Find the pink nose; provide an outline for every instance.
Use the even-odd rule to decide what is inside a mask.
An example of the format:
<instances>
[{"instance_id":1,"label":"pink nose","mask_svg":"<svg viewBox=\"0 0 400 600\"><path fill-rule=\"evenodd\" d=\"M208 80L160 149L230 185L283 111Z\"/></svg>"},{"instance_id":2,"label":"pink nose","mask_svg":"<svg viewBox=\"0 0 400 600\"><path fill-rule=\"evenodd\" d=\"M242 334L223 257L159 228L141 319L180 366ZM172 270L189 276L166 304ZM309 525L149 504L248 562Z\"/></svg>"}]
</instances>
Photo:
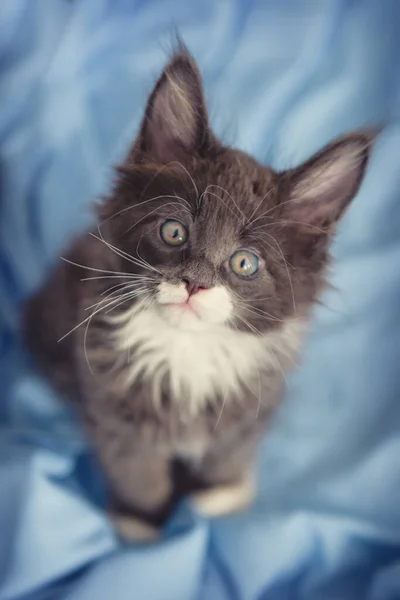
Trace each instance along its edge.
<instances>
[{"instance_id":1,"label":"pink nose","mask_svg":"<svg viewBox=\"0 0 400 600\"><path fill-rule=\"evenodd\" d=\"M185 283L187 291L189 295L189 297L199 292L200 291L207 289L207 288L187 278L183 278L183 282Z\"/></svg>"}]
</instances>

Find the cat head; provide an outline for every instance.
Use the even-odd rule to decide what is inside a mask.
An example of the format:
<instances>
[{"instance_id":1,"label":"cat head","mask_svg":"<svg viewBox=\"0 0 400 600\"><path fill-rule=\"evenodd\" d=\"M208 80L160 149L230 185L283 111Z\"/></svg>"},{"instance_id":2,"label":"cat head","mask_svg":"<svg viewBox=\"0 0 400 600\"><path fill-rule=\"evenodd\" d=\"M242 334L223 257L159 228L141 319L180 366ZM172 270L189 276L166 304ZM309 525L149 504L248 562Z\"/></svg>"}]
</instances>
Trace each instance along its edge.
<instances>
[{"instance_id":1,"label":"cat head","mask_svg":"<svg viewBox=\"0 0 400 600\"><path fill-rule=\"evenodd\" d=\"M145 311L150 304L171 324L182 329L201 330L221 325L257 334L281 327L288 319L305 314L323 283L330 239L340 218L359 188L367 164L372 138L365 133L355 132L337 139L300 166L283 172L276 172L242 152L225 146L214 135L209 124L199 72L192 59L184 49L180 49L163 71L149 98L138 136L125 162L117 171L117 180L112 194L101 207L99 233L113 258L113 270L130 274L121 288L121 311L134 305Z\"/></svg>"}]
</instances>

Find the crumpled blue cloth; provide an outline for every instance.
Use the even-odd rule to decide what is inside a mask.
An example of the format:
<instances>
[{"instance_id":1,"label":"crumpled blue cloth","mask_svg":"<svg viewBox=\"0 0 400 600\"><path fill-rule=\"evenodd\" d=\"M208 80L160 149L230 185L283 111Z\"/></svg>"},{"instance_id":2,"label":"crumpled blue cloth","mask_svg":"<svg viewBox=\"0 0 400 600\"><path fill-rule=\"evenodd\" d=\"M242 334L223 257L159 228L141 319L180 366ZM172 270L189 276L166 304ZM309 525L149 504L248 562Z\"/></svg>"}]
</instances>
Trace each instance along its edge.
<instances>
[{"instance_id":1,"label":"crumpled blue cloth","mask_svg":"<svg viewBox=\"0 0 400 600\"><path fill-rule=\"evenodd\" d=\"M0 523L0 600L195 600L392 600L400 598L400 7L399 0L113 0L2 0L0 8ZM69 411L34 372L20 344L18 326L21 301L38 285L71 236L90 221L90 202L107 189L112 177L111 168L124 154L135 133L147 95L164 62L177 28L203 71L212 122L219 136L280 169L297 164L338 134L371 123L385 123L375 148L366 180L344 220L335 243L331 281L336 288L324 294L322 307L318 307L299 369L290 377L287 398L273 421L259 456L260 495L248 513L208 523L196 515L188 502L180 505L166 528L162 542L148 548L120 545L101 507L105 486Z\"/></svg>"}]
</instances>

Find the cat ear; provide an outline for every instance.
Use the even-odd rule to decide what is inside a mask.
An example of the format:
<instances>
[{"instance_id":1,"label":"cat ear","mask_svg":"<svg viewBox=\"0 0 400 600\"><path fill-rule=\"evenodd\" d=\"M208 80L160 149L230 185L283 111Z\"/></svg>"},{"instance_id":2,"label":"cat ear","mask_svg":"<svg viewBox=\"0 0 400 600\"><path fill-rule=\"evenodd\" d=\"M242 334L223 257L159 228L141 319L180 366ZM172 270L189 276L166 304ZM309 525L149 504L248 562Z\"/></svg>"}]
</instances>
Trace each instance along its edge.
<instances>
[{"instance_id":1,"label":"cat ear","mask_svg":"<svg viewBox=\"0 0 400 600\"><path fill-rule=\"evenodd\" d=\"M374 135L360 132L356 132L347 135L331 143L303 164L297 168L282 174L285 191L285 198L282 204L285 224L291 225L303 233L315 234L331 232L356 193L362 181L368 160Z\"/></svg>"},{"instance_id":2,"label":"cat ear","mask_svg":"<svg viewBox=\"0 0 400 600\"><path fill-rule=\"evenodd\" d=\"M210 139L210 133L200 75L194 61L181 44L179 49L162 73L149 98L138 140L135 147L136 155L144 155L147 161L164 164L174 160L182 160L187 156L200 153Z\"/></svg>"}]
</instances>

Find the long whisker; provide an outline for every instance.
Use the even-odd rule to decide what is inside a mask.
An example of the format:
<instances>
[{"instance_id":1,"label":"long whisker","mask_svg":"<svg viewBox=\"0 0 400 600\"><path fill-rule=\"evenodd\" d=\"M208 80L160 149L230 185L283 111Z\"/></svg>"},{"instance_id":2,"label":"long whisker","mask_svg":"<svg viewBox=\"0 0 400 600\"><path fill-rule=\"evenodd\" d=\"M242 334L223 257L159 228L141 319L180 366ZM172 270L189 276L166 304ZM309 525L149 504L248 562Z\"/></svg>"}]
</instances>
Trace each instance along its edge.
<instances>
[{"instance_id":1,"label":"long whisker","mask_svg":"<svg viewBox=\"0 0 400 600\"><path fill-rule=\"evenodd\" d=\"M264 402L262 401L261 396L262 398L261 385L261 376L260 371L258 367L256 367L258 374L259 377L258 382L258 386L259 394L257 395L251 387L245 382L243 383L250 392L258 401L257 409L256 414L256 419L258 419L260 410L262 405L265 407L269 406Z\"/></svg>"},{"instance_id":2,"label":"long whisker","mask_svg":"<svg viewBox=\"0 0 400 600\"><path fill-rule=\"evenodd\" d=\"M98 310L94 310L87 320L84 335L83 342L84 352L89 371L94 376L95 376L89 360L87 349L87 338L90 325L93 317L99 312L106 309L114 302L110 302L104 306L100 309L97 307L109 298L104 298L94 305ZM141 295L134 292L129 292L121 296L125 299L117 304L114 304L106 313L115 308L124 302L128 300L132 299L138 295Z\"/></svg>"},{"instance_id":3,"label":"long whisker","mask_svg":"<svg viewBox=\"0 0 400 600\"><path fill-rule=\"evenodd\" d=\"M107 241L105 239L100 229L100 227L98 224L98 232L101 239L98 241L101 241L111 250L119 256L125 259L133 264L136 264L136 259L132 256L126 252ZM92 234L95 239L99 239L93 234Z\"/></svg>"},{"instance_id":4,"label":"long whisker","mask_svg":"<svg viewBox=\"0 0 400 600\"><path fill-rule=\"evenodd\" d=\"M254 326L250 323L243 317L242 316L237 314L236 317L237 318L244 323L249 330L255 335L259 337L262 337L262 333Z\"/></svg>"},{"instance_id":5,"label":"long whisker","mask_svg":"<svg viewBox=\"0 0 400 600\"><path fill-rule=\"evenodd\" d=\"M147 265L142 264L142 261L134 257L110 243L106 241L99 230L100 238L91 232L92 237L105 244L109 249L120 257L137 266L145 267L145 268L153 271L159 274L162 274L159 270L154 267L150 265L146 266Z\"/></svg>"},{"instance_id":6,"label":"long whisker","mask_svg":"<svg viewBox=\"0 0 400 600\"><path fill-rule=\"evenodd\" d=\"M117 307L129 300L131 300L148 292L147 288L143 290L137 290L123 294L118 298L115 299L120 300L120 301L115 304L110 308L108 308L105 312L106 314L113 310Z\"/></svg>"},{"instance_id":7,"label":"long whisker","mask_svg":"<svg viewBox=\"0 0 400 600\"><path fill-rule=\"evenodd\" d=\"M246 217L244 213L240 208L237 202L236 201L228 191L219 185L211 184L207 186L207 189L211 187L219 189L225 193L229 197L236 208L241 215L243 219L243 225L246 221Z\"/></svg>"},{"instance_id":8,"label":"long whisker","mask_svg":"<svg viewBox=\"0 0 400 600\"><path fill-rule=\"evenodd\" d=\"M207 194L215 197L224 204L225 207L236 217L237 217L237 215L233 209L218 195L213 192L208 191L208 187L210 186L207 186L206 190L202 193L201 198L201 199Z\"/></svg>"},{"instance_id":9,"label":"long whisker","mask_svg":"<svg viewBox=\"0 0 400 600\"><path fill-rule=\"evenodd\" d=\"M274 188L271 188L261 199L257 206L254 210L250 217L248 218L246 227L248 228L251 227L254 221L253 220L254 215L256 214L258 210L261 205L265 200L273 191ZM260 215L261 217L263 216L261 215Z\"/></svg>"},{"instance_id":10,"label":"long whisker","mask_svg":"<svg viewBox=\"0 0 400 600\"><path fill-rule=\"evenodd\" d=\"M296 306L294 290L292 280L289 269L290 264L284 255L281 247L277 240L270 234L264 232L264 236L260 237L261 236L253 236L261 240L263 244L267 244L270 249L283 261L287 276L291 294L294 313L297 314L297 310ZM275 249L269 242L268 244L267 240L263 238L266 236L271 239L274 243L278 249Z\"/></svg>"},{"instance_id":11,"label":"long whisker","mask_svg":"<svg viewBox=\"0 0 400 600\"><path fill-rule=\"evenodd\" d=\"M141 194L141 198L142 200L143 196L149 187L158 176L159 175L166 169L170 166L174 164L176 164L182 168L188 175L190 179L191 179L195 189L198 198L198 190L192 178L189 173L182 164L178 161L172 161L170 162L165 164L160 167L153 176L148 182L145 186ZM190 209L190 203L186 200L182 199L189 207Z\"/></svg>"},{"instance_id":12,"label":"long whisker","mask_svg":"<svg viewBox=\"0 0 400 600\"><path fill-rule=\"evenodd\" d=\"M95 377L95 375L92 369L89 359L87 349L87 338L89 327L91 323L92 317L94 316L95 312L93 311L88 320L85 329L83 343L85 357L88 367L89 370L93 377ZM101 302L101 301L95 305L96 307L97 308Z\"/></svg>"},{"instance_id":13,"label":"long whisker","mask_svg":"<svg viewBox=\"0 0 400 600\"><path fill-rule=\"evenodd\" d=\"M126 285L121 289L113 291L109 289L101 294L107 294L100 300L104 302L110 299L119 299L126 293L131 293L132 291L136 291L140 292L149 289L146 287L141 287L139 288L131 284L130 285ZM89 310L98 304L96 302L90 306L86 307L85 310ZM125 289L128 291L124 292L124 290Z\"/></svg>"},{"instance_id":14,"label":"long whisker","mask_svg":"<svg viewBox=\"0 0 400 600\"><path fill-rule=\"evenodd\" d=\"M237 293L233 292L234 299L236 304L241 307L246 309L247 311L252 312L258 316L264 315L269 320L275 321L282 322L282 320L275 316L255 306L248 304L255 300L264 300L261 298L254 299L252 298L244 298L240 297ZM264 299L268 300L272 296L264 298Z\"/></svg>"},{"instance_id":15,"label":"long whisker","mask_svg":"<svg viewBox=\"0 0 400 600\"><path fill-rule=\"evenodd\" d=\"M56 341L60 342L76 330L90 319L96 314L97 314L103 310L104 310L105 306L103 306L93 311L93 313L76 325L60 338ZM105 301L107 299L106 297L101 300L99 304ZM116 298L110 302L113 303L111 302L116 302L120 298ZM110 305L106 304L107 308Z\"/></svg>"},{"instance_id":16,"label":"long whisker","mask_svg":"<svg viewBox=\"0 0 400 600\"><path fill-rule=\"evenodd\" d=\"M120 303L122 299L132 299L143 294L148 291L145 287L144 289L129 291L114 296L110 293L111 301L109 297L105 297L102 301L107 303L101 308L107 312L114 309Z\"/></svg>"},{"instance_id":17,"label":"long whisker","mask_svg":"<svg viewBox=\"0 0 400 600\"><path fill-rule=\"evenodd\" d=\"M80 264L70 260L64 257L60 257L63 261L80 268L85 269L96 272L109 274L113 275L124 276L128 277L131 275L128 273L120 272L101 269L97 268L89 267L90 266Z\"/></svg>"},{"instance_id":18,"label":"long whisker","mask_svg":"<svg viewBox=\"0 0 400 600\"><path fill-rule=\"evenodd\" d=\"M279 210L282 206L292 203L296 202L295 200L291 199L290 200L284 201L280 203L271 207L270 207L266 210L260 215L259 215L253 220L251 224L252 228L253 228L254 223L260 220L265 217L273 211L275 210Z\"/></svg>"},{"instance_id":19,"label":"long whisker","mask_svg":"<svg viewBox=\"0 0 400 600\"><path fill-rule=\"evenodd\" d=\"M271 348L269 348L269 350L280 370L281 370L286 383L289 386L286 375L281 364L280 363L277 357ZM253 326L246 320L240 316L236 315L239 319L243 321L255 335L263 336L262 335L254 326ZM260 395L260 402L261 400L261 393ZM258 407L258 411L259 413L259 409Z\"/></svg>"},{"instance_id":20,"label":"long whisker","mask_svg":"<svg viewBox=\"0 0 400 600\"><path fill-rule=\"evenodd\" d=\"M279 322L284 322L280 319L263 310L256 307L250 307L247 303L243 303L239 301L236 303L247 311L255 315L263 318L270 321Z\"/></svg>"},{"instance_id":21,"label":"long whisker","mask_svg":"<svg viewBox=\"0 0 400 600\"><path fill-rule=\"evenodd\" d=\"M155 270L157 272L161 275L162 275L161 271L157 270L144 259L141 256L139 252L139 246L142 239L142 235L139 239L136 250L136 253L139 258L139 259L143 264L145 266L149 269L151 270Z\"/></svg>"},{"instance_id":22,"label":"long whisker","mask_svg":"<svg viewBox=\"0 0 400 600\"><path fill-rule=\"evenodd\" d=\"M226 403L228 394L226 393L224 396L220 412L219 413L217 420L214 427L214 432L216 431L219 424L221 420L223 411Z\"/></svg>"},{"instance_id":23,"label":"long whisker","mask_svg":"<svg viewBox=\"0 0 400 600\"><path fill-rule=\"evenodd\" d=\"M273 296L268 296L270 297L260 297L262 298L256 297L249 298L247 297L239 298L239 300L250 301L262 301L269 300L273 298Z\"/></svg>"},{"instance_id":24,"label":"long whisker","mask_svg":"<svg viewBox=\"0 0 400 600\"><path fill-rule=\"evenodd\" d=\"M112 219L130 210L141 207L150 202L157 200L175 198L185 203L190 208L189 202L185 199L181 197L174 195L159 195L141 202L133 204L118 211L114 213L110 216L100 222L100 226ZM178 202L174 204L179 204Z\"/></svg>"},{"instance_id":25,"label":"long whisker","mask_svg":"<svg viewBox=\"0 0 400 600\"><path fill-rule=\"evenodd\" d=\"M268 234L267 234L269 238L273 239L272 240L276 245L279 253L284 263L284 264L288 279L292 297L293 308L295 316L297 314L297 310L296 306L294 290L291 276L289 270L287 261L280 246L278 242L272 235Z\"/></svg>"},{"instance_id":26,"label":"long whisker","mask_svg":"<svg viewBox=\"0 0 400 600\"><path fill-rule=\"evenodd\" d=\"M321 234L326 235L327 231L319 227L312 224L301 221L290 219L281 219L283 220L271 222L252 228L252 232L263 230L267 227L275 226L276 225L280 225L297 224L302 225Z\"/></svg>"},{"instance_id":27,"label":"long whisker","mask_svg":"<svg viewBox=\"0 0 400 600\"><path fill-rule=\"evenodd\" d=\"M191 181L195 191L196 195L196 206L199 198L199 191L195 182L193 178L188 171L181 162L175 161L173 161L168 164L176 164L180 166L185 172L188 176Z\"/></svg>"},{"instance_id":28,"label":"long whisker","mask_svg":"<svg viewBox=\"0 0 400 600\"><path fill-rule=\"evenodd\" d=\"M98 280L105 279L124 279L138 281L156 281L156 278L148 276L149 275L130 275L126 274L128 275L100 276L88 277L80 279L81 282L86 281Z\"/></svg>"},{"instance_id":29,"label":"long whisker","mask_svg":"<svg viewBox=\"0 0 400 600\"><path fill-rule=\"evenodd\" d=\"M157 208L151 211L142 217L127 229L125 232L126 233L130 231L135 227L141 222L159 210L158 206ZM171 202L163 205L163 209L164 208L168 206L172 206L177 204L179 204L175 202ZM185 207L180 206L182 208L191 215L191 214L190 210Z\"/></svg>"},{"instance_id":30,"label":"long whisker","mask_svg":"<svg viewBox=\"0 0 400 600\"><path fill-rule=\"evenodd\" d=\"M265 247L267 251L272 250L276 256L289 266L289 267L294 268L293 266L284 255L282 251L282 253L276 250L274 246L273 246L265 239L265 235L268 237L271 237L277 244L277 241L269 234L262 235L264 236L262 236L259 234L252 236Z\"/></svg>"},{"instance_id":31,"label":"long whisker","mask_svg":"<svg viewBox=\"0 0 400 600\"><path fill-rule=\"evenodd\" d=\"M260 226L254 227L254 224L267 216L270 212L287 203L288 202L293 202L291 201L287 201L283 202L277 206L270 207L259 215L255 217L250 221L247 224L247 228L251 228L251 232L257 229L257 227L263 227L266 225L265 224ZM269 194L272 190L265 196L269 195Z\"/></svg>"},{"instance_id":32,"label":"long whisker","mask_svg":"<svg viewBox=\"0 0 400 600\"><path fill-rule=\"evenodd\" d=\"M124 289L136 288L134 287L136 286L146 282L139 281L141 282L135 282L131 284L124 283L120 283L112 286L106 290L101 293L100 296L104 296L105 295L113 290L116 290L112 293L116 293L115 291L119 290L120 291ZM142 288L138 288L136 289L140 289Z\"/></svg>"},{"instance_id":33,"label":"long whisker","mask_svg":"<svg viewBox=\"0 0 400 600\"><path fill-rule=\"evenodd\" d=\"M290 391L291 387L289 383L285 372L278 358L274 352L270 347L269 350L280 370L287 386Z\"/></svg>"}]
</instances>

